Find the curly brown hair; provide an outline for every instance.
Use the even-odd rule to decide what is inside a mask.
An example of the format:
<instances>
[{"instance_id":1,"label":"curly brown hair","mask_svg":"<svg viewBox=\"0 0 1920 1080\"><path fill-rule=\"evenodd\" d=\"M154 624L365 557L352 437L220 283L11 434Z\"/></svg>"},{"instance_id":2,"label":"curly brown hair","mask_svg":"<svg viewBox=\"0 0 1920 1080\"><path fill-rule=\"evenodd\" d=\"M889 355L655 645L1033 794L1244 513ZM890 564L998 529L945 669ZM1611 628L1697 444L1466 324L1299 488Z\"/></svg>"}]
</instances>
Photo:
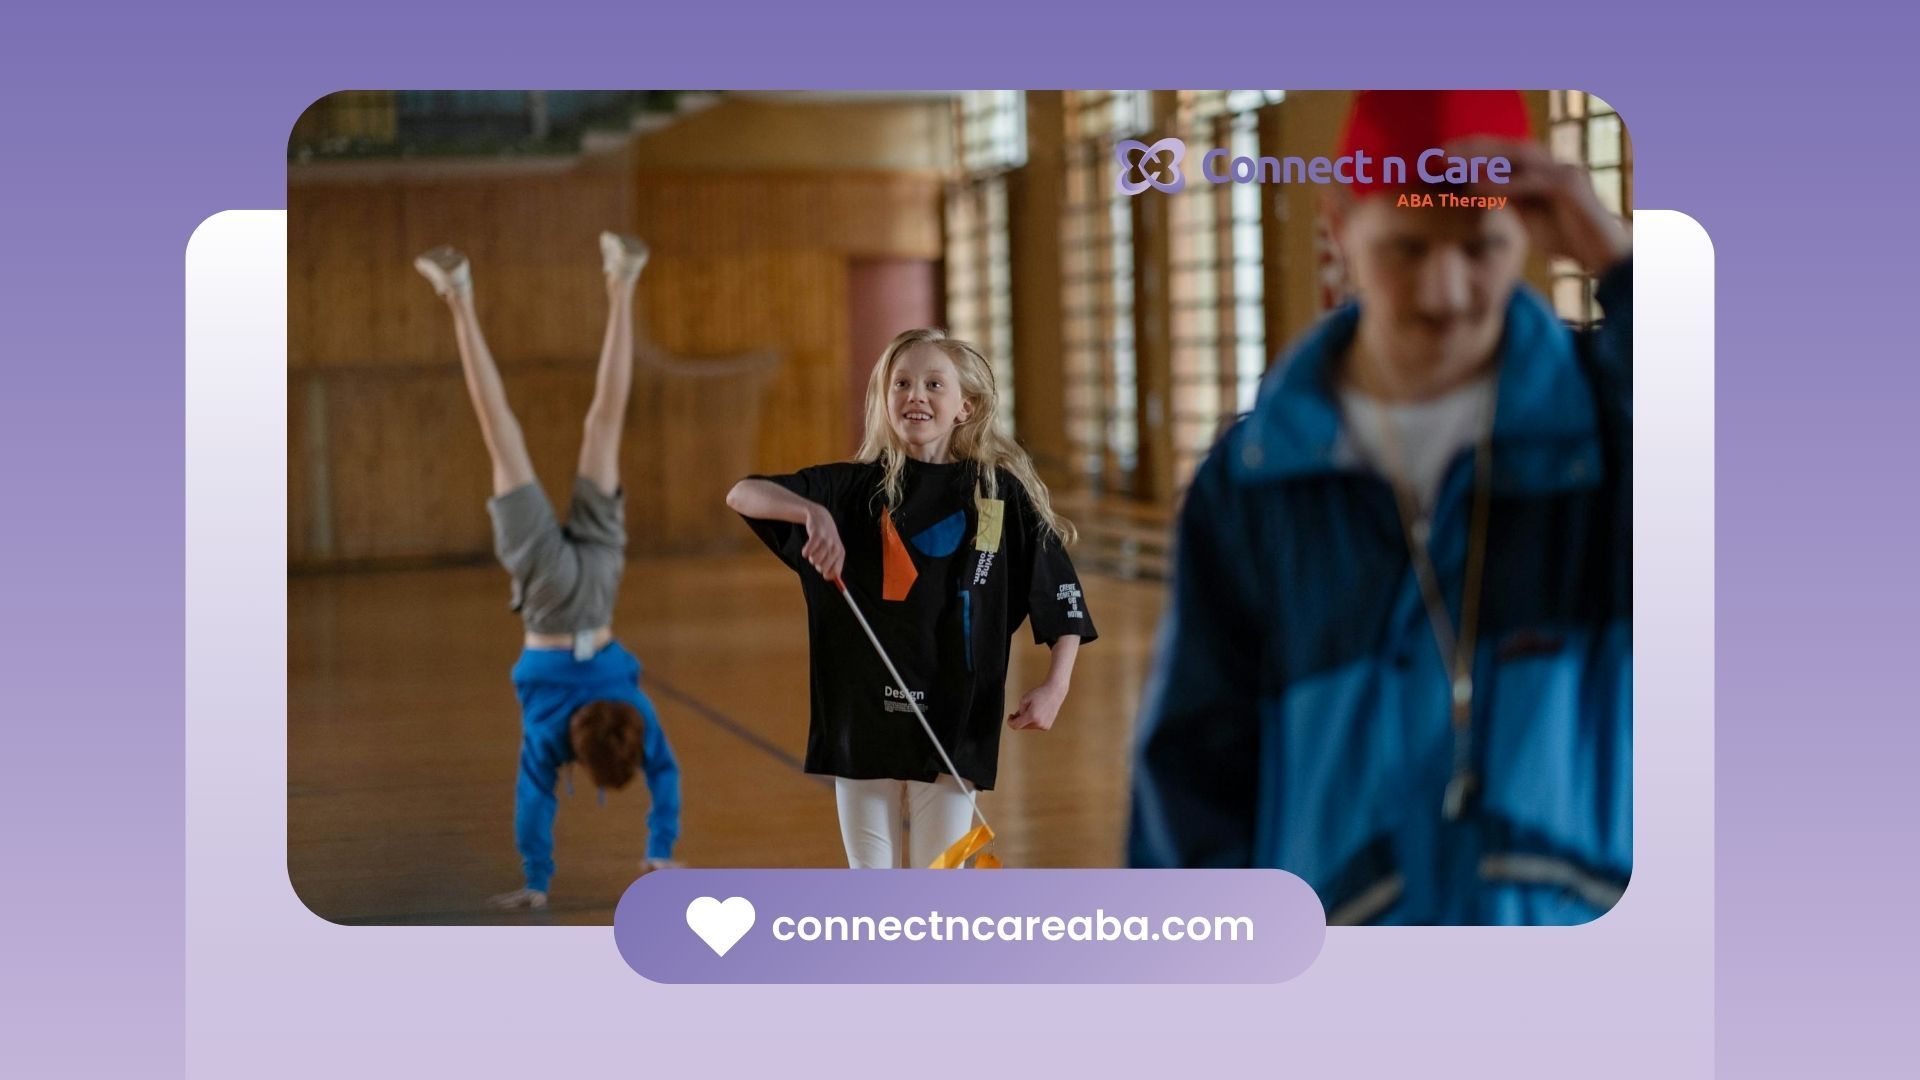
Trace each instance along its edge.
<instances>
[{"instance_id":1,"label":"curly brown hair","mask_svg":"<svg viewBox=\"0 0 1920 1080\"><path fill-rule=\"evenodd\" d=\"M619 790L629 783L640 766L644 753L643 721L637 709L629 701L601 700L582 705L572 716L569 725L570 742L576 759L586 768L596 785L602 788Z\"/></svg>"}]
</instances>

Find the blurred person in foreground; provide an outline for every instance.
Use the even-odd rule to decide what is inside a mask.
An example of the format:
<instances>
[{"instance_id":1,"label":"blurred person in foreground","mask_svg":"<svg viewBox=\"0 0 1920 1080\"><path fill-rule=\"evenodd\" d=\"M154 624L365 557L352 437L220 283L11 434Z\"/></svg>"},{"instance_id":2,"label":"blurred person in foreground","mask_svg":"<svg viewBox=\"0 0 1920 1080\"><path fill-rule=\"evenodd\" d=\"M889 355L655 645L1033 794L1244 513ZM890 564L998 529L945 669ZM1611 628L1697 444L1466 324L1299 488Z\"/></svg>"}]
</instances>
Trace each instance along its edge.
<instances>
[{"instance_id":1,"label":"blurred person in foreground","mask_svg":"<svg viewBox=\"0 0 1920 1080\"><path fill-rule=\"evenodd\" d=\"M1441 187L1368 184L1334 190L1332 229L1356 296L1297 340L1262 385L1254 410L1225 433L1196 474L1179 519L1172 589L1139 728L1129 862L1140 867L1280 867L1314 887L1334 924L1578 924L1601 916L1623 893L1631 868L1631 272L1629 232L1599 202L1583 169L1558 163L1529 137L1526 109L1517 92L1365 92L1355 98L1341 150L1414 161L1428 148L1509 158L1510 182ZM1573 331L1521 279L1531 243L1596 275L1605 321L1595 330ZM1425 206L1418 194L1507 197L1499 208Z\"/></svg>"}]
</instances>

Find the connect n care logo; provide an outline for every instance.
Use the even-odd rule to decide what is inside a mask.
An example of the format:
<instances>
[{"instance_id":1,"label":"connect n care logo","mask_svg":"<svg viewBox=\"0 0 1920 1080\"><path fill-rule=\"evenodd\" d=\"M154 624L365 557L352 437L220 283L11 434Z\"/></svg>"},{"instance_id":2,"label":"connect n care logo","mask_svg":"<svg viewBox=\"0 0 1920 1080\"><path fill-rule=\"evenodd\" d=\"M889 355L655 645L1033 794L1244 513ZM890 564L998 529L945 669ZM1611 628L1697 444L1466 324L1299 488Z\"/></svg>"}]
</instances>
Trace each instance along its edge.
<instances>
[{"instance_id":1,"label":"connect n care logo","mask_svg":"<svg viewBox=\"0 0 1920 1080\"><path fill-rule=\"evenodd\" d=\"M1183 140L1168 136L1150 145L1134 139L1123 140L1115 146L1115 155L1121 167L1117 177L1117 188L1123 195L1135 196L1151 188L1170 194L1178 193L1184 188L1185 176L1181 167L1186 150Z\"/></svg>"},{"instance_id":2,"label":"connect n care logo","mask_svg":"<svg viewBox=\"0 0 1920 1080\"><path fill-rule=\"evenodd\" d=\"M1455 187L1512 182L1512 160L1505 156L1457 156L1438 146L1420 152L1410 166L1407 158L1395 155L1374 156L1358 148L1337 158L1289 156L1235 156L1230 148L1207 149L1198 160L1198 178L1208 184L1293 184L1383 186L1395 188L1450 185ZM1116 177L1117 190L1126 196L1137 196L1150 188L1171 194L1182 191L1186 179L1182 166L1188 148L1180 138L1166 136L1149 145L1137 139L1121 140L1113 150L1121 167ZM1424 205L1470 206L1496 208L1505 205L1506 196L1465 196L1448 193L1403 193L1400 205L1416 205L1408 200L1425 200Z\"/></svg>"}]
</instances>

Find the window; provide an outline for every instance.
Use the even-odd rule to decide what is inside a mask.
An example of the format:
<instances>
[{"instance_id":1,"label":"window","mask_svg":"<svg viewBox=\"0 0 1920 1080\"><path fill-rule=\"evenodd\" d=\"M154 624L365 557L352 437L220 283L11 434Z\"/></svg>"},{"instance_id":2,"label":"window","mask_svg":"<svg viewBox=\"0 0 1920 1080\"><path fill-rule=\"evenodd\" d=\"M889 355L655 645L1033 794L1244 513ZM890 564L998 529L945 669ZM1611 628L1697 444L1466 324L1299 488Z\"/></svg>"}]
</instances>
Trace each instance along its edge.
<instances>
[{"instance_id":1,"label":"window","mask_svg":"<svg viewBox=\"0 0 1920 1080\"><path fill-rule=\"evenodd\" d=\"M981 348L993 366L1000 397L999 420L1004 431L1014 432L1012 296L1006 171L1026 162L1025 93L1018 91L974 91L961 94L957 106L956 134L964 175L948 187L945 206L946 238L944 253L948 328L952 334Z\"/></svg>"},{"instance_id":2,"label":"window","mask_svg":"<svg viewBox=\"0 0 1920 1080\"><path fill-rule=\"evenodd\" d=\"M1022 91L968 91L961 94L959 100L959 155L963 170L969 174L1003 171L1025 163L1027 151L1025 97Z\"/></svg>"},{"instance_id":3,"label":"window","mask_svg":"<svg viewBox=\"0 0 1920 1080\"><path fill-rule=\"evenodd\" d=\"M1003 432L1014 432L1012 364L1012 308L1007 191L1004 173L962 180L949 186L946 199L945 275L948 331L983 350L992 365L999 390L999 418Z\"/></svg>"},{"instance_id":4,"label":"window","mask_svg":"<svg viewBox=\"0 0 1920 1080\"><path fill-rule=\"evenodd\" d=\"M1131 200L1119 193L1114 143L1147 130L1152 102L1147 91L1079 91L1066 94L1066 192L1062 218L1063 391L1068 444L1077 467L1096 494L1130 493L1139 456L1135 418L1134 282Z\"/></svg>"},{"instance_id":5,"label":"window","mask_svg":"<svg viewBox=\"0 0 1920 1080\"><path fill-rule=\"evenodd\" d=\"M1281 99L1280 91L1187 91L1179 94L1174 131L1189 147L1186 163L1190 182L1169 202L1169 266L1174 484L1182 489L1225 425L1250 407L1266 362L1260 185L1197 183L1201 155L1214 148L1228 149L1232 156L1259 156L1258 108Z\"/></svg>"},{"instance_id":6,"label":"window","mask_svg":"<svg viewBox=\"0 0 1920 1080\"><path fill-rule=\"evenodd\" d=\"M1618 115L1604 100L1582 91L1552 91L1549 96L1549 144L1555 159L1584 166L1590 174L1602 205L1631 221L1632 156L1630 141ZM1555 260L1552 270L1552 298L1557 314L1570 322L1585 325L1598 321L1601 313L1593 294L1593 281L1578 265L1566 260Z\"/></svg>"}]
</instances>

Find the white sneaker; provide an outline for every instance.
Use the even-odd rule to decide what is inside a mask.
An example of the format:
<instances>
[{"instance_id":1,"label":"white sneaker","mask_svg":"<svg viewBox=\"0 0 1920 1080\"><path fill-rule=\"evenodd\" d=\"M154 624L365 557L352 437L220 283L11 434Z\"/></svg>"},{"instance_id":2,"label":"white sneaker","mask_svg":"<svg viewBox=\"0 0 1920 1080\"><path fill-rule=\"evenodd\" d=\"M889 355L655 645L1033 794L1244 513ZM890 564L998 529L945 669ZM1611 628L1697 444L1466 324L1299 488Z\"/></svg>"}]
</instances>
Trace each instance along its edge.
<instances>
[{"instance_id":1,"label":"white sneaker","mask_svg":"<svg viewBox=\"0 0 1920 1080\"><path fill-rule=\"evenodd\" d=\"M600 245L603 256L603 268L606 274L616 276L622 281L630 283L637 279L649 258L650 250L645 242L636 237L604 230L600 235Z\"/></svg>"},{"instance_id":2,"label":"white sneaker","mask_svg":"<svg viewBox=\"0 0 1920 1080\"><path fill-rule=\"evenodd\" d=\"M469 295L472 290L470 265L466 256L452 246L442 245L425 252L414 261L415 268L426 277L440 296L445 297L451 294Z\"/></svg>"}]
</instances>

